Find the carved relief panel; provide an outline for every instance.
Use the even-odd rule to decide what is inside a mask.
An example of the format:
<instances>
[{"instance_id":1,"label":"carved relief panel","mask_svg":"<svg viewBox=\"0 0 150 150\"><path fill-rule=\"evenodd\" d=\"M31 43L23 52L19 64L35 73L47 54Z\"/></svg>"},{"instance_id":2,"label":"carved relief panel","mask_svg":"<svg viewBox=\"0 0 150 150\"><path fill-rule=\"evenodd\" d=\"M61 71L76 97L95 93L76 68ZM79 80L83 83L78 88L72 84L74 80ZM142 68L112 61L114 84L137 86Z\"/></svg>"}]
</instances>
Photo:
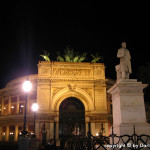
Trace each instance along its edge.
<instances>
[{"instance_id":1,"label":"carved relief panel","mask_svg":"<svg viewBox=\"0 0 150 150\"><path fill-rule=\"evenodd\" d=\"M84 77L82 76L88 77L92 75L92 73L91 69L83 69L69 68L53 68L52 71L52 75L55 76L71 76L72 77L77 76L81 76Z\"/></svg>"}]
</instances>

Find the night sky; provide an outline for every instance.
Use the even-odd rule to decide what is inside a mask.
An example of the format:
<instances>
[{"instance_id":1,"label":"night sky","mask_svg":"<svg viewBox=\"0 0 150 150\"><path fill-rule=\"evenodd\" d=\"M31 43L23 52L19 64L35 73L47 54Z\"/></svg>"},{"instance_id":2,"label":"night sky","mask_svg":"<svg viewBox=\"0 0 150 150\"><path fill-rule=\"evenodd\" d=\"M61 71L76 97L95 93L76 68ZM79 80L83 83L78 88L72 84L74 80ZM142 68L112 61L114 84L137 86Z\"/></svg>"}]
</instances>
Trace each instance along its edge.
<instances>
[{"instance_id":1,"label":"night sky","mask_svg":"<svg viewBox=\"0 0 150 150\"><path fill-rule=\"evenodd\" d=\"M0 88L5 87L6 83L15 78L30 74L36 74L38 61L42 59L38 56L43 53L43 50L49 51L51 60L56 60L56 51L64 52L63 51L67 45L77 51L82 52L86 52L94 54L97 52L103 57L106 68L106 76L115 80L115 65L119 64L119 59L116 57L117 51L121 46L121 42L126 41L127 43L127 48L130 50L133 73L130 78L136 78L138 67L145 64L150 61L149 54L150 19L149 4L148 3L139 3L142 1L137 1L133 4L126 1L121 3L117 3L106 1L105 4L100 1L95 2L90 0L82 1L77 1L73 0L67 1L33 1L34 0L26 1L16 1L14 0L10 2L8 1L1 3L0 8L0 35L1 39L0 44L0 84Z\"/></svg>"}]
</instances>

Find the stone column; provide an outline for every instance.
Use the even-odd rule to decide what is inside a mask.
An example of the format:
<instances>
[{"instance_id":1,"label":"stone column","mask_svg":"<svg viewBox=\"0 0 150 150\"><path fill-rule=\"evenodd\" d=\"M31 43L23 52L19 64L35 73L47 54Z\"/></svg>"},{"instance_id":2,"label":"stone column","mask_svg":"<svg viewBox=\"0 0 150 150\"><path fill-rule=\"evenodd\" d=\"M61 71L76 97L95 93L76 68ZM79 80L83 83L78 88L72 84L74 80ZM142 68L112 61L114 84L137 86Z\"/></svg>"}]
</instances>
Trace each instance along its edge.
<instances>
[{"instance_id":1,"label":"stone column","mask_svg":"<svg viewBox=\"0 0 150 150\"><path fill-rule=\"evenodd\" d=\"M121 80L108 90L108 93L112 94L113 115L113 121L114 133L118 135L122 135L127 134L132 135L133 133L133 128L135 125L135 131L137 135L145 134L149 134L150 136L150 126L146 121L145 107L144 103L143 90L147 85L142 84L141 82L137 82L137 80L133 79L121 79Z\"/></svg>"},{"instance_id":2,"label":"stone column","mask_svg":"<svg viewBox=\"0 0 150 150\"><path fill-rule=\"evenodd\" d=\"M17 96L17 101L16 110L16 114L19 114L19 96Z\"/></svg>"},{"instance_id":3,"label":"stone column","mask_svg":"<svg viewBox=\"0 0 150 150\"><path fill-rule=\"evenodd\" d=\"M90 117L88 116L86 116L85 119L86 132L86 136L88 132L88 131L92 129L89 129L90 124L89 126L90 123Z\"/></svg>"},{"instance_id":4,"label":"stone column","mask_svg":"<svg viewBox=\"0 0 150 150\"><path fill-rule=\"evenodd\" d=\"M18 140L18 125L15 126L15 127L14 140L16 143Z\"/></svg>"},{"instance_id":5,"label":"stone column","mask_svg":"<svg viewBox=\"0 0 150 150\"><path fill-rule=\"evenodd\" d=\"M2 140L2 127L0 125L0 143Z\"/></svg>"},{"instance_id":6,"label":"stone column","mask_svg":"<svg viewBox=\"0 0 150 150\"><path fill-rule=\"evenodd\" d=\"M8 106L8 115L12 114L11 113L11 97L9 95Z\"/></svg>"},{"instance_id":7,"label":"stone column","mask_svg":"<svg viewBox=\"0 0 150 150\"><path fill-rule=\"evenodd\" d=\"M2 101L1 114L2 115L3 115L4 109L4 99L3 97Z\"/></svg>"},{"instance_id":8,"label":"stone column","mask_svg":"<svg viewBox=\"0 0 150 150\"><path fill-rule=\"evenodd\" d=\"M8 142L9 140L9 126L6 126L6 135L5 133L6 137L5 135L5 141Z\"/></svg>"}]
</instances>

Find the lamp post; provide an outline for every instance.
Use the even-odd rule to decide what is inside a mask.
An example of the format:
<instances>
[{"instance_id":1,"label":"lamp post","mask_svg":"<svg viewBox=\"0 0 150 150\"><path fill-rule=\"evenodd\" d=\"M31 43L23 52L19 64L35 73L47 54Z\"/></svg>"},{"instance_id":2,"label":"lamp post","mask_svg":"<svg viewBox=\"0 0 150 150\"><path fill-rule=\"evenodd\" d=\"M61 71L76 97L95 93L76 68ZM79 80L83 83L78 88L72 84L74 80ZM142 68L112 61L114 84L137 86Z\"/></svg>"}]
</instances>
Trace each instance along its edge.
<instances>
[{"instance_id":1,"label":"lamp post","mask_svg":"<svg viewBox=\"0 0 150 150\"><path fill-rule=\"evenodd\" d=\"M37 103L33 103L32 106L32 110L34 113L34 136L35 134L35 121L36 113L39 108L39 105Z\"/></svg>"},{"instance_id":2,"label":"lamp post","mask_svg":"<svg viewBox=\"0 0 150 150\"><path fill-rule=\"evenodd\" d=\"M27 106L27 102L28 94L31 90L32 89L32 85L30 81L27 79L28 80L24 81L23 86L23 91L24 91L26 95L25 102L25 107L24 120L24 124L22 134L25 136L27 134L26 127L26 116Z\"/></svg>"}]
</instances>

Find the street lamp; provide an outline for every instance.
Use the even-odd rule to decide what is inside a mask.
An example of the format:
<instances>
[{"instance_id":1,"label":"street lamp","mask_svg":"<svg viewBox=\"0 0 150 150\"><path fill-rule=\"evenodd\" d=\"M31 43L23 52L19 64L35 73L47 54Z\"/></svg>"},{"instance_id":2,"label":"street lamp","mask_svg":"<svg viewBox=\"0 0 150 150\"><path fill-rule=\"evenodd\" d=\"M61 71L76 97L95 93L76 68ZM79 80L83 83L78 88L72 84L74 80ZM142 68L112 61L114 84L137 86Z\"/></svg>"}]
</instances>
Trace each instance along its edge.
<instances>
[{"instance_id":1,"label":"street lamp","mask_svg":"<svg viewBox=\"0 0 150 150\"><path fill-rule=\"evenodd\" d=\"M25 107L24 120L24 125L22 134L25 136L27 134L26 127L26 116L27 106L27 102L28 94L31 90L32 89L32 85L30 81L27 79L26 78L26 82L25 80L22 87L24 92L25 92L26 96L25 103Z\"/></svg>"},{"instance_id":2,"label":"street lamp","mask_svg":"<svg viewBox=\"0 0 150 150\"><path fill-rule=\"evenodd\" d=\"M39 108L39 105L37 103L33 103L31 109L32 107L32 109L34 113L34 136L35 134L35 121L36 113Z\"/></svg>"}]
</instances>

